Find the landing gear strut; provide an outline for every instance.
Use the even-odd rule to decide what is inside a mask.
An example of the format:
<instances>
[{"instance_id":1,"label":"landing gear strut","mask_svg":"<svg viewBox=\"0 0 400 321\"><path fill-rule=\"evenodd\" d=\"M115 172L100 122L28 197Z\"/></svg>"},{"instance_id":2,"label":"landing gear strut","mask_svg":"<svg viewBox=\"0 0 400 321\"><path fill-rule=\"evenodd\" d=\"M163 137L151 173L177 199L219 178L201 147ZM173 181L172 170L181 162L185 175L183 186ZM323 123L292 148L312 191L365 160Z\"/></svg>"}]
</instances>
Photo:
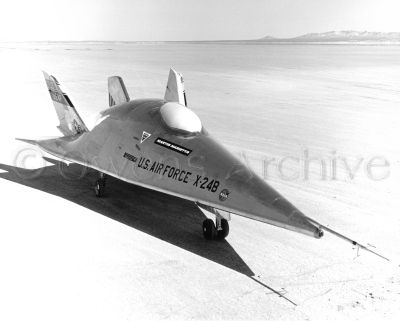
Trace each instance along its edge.
<instances>
[{"instance_id":1,"label":"landing gear strut","mask_svg":"<svg viewBox=\"0 0 400 321\"><path fill-rule=\"evenodd\" d=\"M102 197L104 196L105 188L106 175L105 174L100 172L99 177L96 181L94 187L94 189L96 197Z\"/></svg>"},{"instance_id":2,"label":"landing gear strut","mask_svg":"<svg viewBox=\"0 0 400 321\"><path fill-rule=\"evenodd\" d=\"M229 232L229 224L227 220L218 216L216 217L217 233L217 239L222 240L226 238L228 236Z\"/></svg>"},{"instance_id":3,"label":"landing gear strut","mask_svg":"<svg viewBox=\"0 0 400 321\"><path fill-rule=\"evenodd\" d=\"M216 217L216 224L214 224L213 220L209 219L204 220L203 223L203 233L204 237L208 240L223 240L228 236L229 232L229 224L227 220L218 215Z\"/></svg>"}]
</instances>

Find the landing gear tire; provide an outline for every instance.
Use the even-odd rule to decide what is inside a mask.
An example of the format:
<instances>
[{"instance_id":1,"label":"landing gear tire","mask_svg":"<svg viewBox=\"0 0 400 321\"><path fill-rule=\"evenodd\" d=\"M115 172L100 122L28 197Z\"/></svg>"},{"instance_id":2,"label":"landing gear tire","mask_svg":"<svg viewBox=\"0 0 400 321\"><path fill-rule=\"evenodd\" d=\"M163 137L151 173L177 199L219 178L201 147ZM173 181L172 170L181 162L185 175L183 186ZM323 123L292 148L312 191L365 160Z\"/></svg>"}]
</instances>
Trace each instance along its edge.
<instances>
[{"instance_id":1,"label":"landing gear tire","mask_svg":"<svg viewBox=\"0 0 400 321\"><path fill-rule=\"evenodd\" d=\"M228 236L229 232L229 224L227 220L225 219L221 219L221 230L217 230L217 239L219 240L223 240Z\"/></svg>"},{"instance_id":2,"label":"landing gear tire","mask_svg":"<svg viewBox=\"0 0 400 321\"><path fill-rule=\"evenodd\" d=\"M217 231L214 223L213 220L209 219L207 219L203 221L203 234L206 240L212 240L216 238L217 236Z\"/></svg>"},{"instance_id":3,"label":"landing gear tire","mask_svg":"<svg viewBox=\"0 0 400 321\"><path fill-rule=\"evenodd\" d=\"M100 197L99 198L104 196L105 188L105 179L98 179L95 183L94 189L96 197Z\"/></svg>"}]
</instances>

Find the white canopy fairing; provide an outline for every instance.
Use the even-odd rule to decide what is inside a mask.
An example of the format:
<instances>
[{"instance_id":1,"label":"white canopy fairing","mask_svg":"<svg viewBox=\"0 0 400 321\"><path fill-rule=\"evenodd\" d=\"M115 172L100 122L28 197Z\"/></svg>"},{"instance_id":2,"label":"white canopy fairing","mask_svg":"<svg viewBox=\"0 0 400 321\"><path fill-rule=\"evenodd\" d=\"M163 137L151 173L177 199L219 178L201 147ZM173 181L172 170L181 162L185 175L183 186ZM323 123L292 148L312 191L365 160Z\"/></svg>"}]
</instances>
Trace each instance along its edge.
<instances>
[{"instance_id":1,"label":"white canopy fairing","mask_svg":"<svg viewBox=\"0 0 400 321\"><path fill-rule=\"evenodd\" d=\"M179 104L171 102L169 102L161 106L160 111L162 118L164 122L169 128L183 131L187 132L192 133L200 132L202 128L201 122L198 116L191 110Z\"/></svg>"}]
</instances>

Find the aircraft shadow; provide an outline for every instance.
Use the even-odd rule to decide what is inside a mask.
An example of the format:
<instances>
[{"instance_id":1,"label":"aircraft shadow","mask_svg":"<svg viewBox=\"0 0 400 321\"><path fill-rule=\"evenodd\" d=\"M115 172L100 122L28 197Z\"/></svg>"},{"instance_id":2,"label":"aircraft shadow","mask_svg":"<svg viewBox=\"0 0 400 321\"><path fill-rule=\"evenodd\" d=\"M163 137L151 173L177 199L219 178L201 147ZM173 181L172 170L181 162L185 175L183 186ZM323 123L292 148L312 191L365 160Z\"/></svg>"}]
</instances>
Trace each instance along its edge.
<instances>
[{"instance_id":1,"label":"aircraft shadow","mask_svg":"<svg viewBox=\"0 0 400 321\"><path fill-rule=\"evenodd\" d=\"M254 276L253 272L235 251L227 241L208 241L203 238L202 231L202 222L206 217L192 202L127 183L112 177L107 176L105 198L97 198L92 187L98 175L95 171L76 164L71 164L67 166L63 163L56 160L45 158L54 165L34 170L29 170L3 164L0 164L0 170L6 171L0 174L0 178L18 183L51 194L58 196L141 231L233 270L250 277Z\"/></svg>"}]
</instances>

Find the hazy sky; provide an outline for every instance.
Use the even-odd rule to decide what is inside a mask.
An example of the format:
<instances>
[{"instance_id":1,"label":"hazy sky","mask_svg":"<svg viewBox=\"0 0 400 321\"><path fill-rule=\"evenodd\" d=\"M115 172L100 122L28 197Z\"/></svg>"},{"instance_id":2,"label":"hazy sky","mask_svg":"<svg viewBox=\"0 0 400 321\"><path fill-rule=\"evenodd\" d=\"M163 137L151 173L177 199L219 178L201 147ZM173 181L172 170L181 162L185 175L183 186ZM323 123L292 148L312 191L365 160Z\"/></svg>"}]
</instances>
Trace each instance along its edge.
<instances>
[{"instance_id":1,"label":"hazy sky","mask_svg":"<svg viewBox=\"0 0 400 321\"><path fill-rule=\"evenodd\" d=\"M269 35L281 37L289 37L311 32L320 32L337 30L400 31L400 0L229 0L21 0L0 0L0 41L18 40L195 40L218 39L254 39Z\"/></svg>"}]
</instances>

